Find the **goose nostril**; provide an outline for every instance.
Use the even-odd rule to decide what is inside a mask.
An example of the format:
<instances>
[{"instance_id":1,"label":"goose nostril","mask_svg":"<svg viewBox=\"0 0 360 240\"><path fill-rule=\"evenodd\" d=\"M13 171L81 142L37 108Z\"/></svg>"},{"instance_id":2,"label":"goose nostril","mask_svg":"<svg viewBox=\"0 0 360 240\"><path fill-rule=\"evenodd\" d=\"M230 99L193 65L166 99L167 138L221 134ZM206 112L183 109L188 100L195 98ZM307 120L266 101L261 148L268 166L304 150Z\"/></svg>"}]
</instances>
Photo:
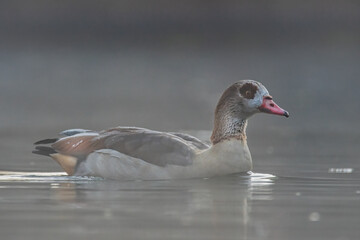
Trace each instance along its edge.
<instances>
[{"instance_id":1,"label":"goose nostril","mask_svg":"<svg viewBox=\"0 0 360 240\"><path fill-rule=\"evenodd\" d=\"M274 104L272 103L269 105L272 107L274 107Z\"/></svg>"}]
</instances>

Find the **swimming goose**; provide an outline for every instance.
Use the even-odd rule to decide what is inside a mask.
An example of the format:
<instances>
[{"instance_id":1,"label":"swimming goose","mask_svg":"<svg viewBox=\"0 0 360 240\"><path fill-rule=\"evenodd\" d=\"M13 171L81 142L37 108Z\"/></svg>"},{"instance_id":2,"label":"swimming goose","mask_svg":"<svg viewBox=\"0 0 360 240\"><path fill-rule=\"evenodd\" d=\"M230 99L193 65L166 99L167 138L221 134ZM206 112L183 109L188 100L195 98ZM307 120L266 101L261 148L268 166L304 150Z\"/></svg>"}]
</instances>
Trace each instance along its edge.
<instances>
[{"instance_id":1,"label":"swimming goose","mask_svg":"<svg viewBox=\"0 0 360 240\"><path fill-rule=\"evenodd\" d=\"M181 133L172 133L155 131L143 128L131 127L118 127L98 132L84 129L70 129L60 133L64 137L58 138L46 139L36 142L36 149L33 153L49 156L59 163L68 175L85 176L97 176L110 179L129 180L150 180L211 177L216 176L249 171L252 169L252 158L247 145L246 136L247 119L254 114L261 112L289 117L289 113L275 104L265 87L259 82L252 80L243 80L233 84L224 91L216 107L213 131L211 137L211 146L192 136Z\"/></svg>"}]
</instances>

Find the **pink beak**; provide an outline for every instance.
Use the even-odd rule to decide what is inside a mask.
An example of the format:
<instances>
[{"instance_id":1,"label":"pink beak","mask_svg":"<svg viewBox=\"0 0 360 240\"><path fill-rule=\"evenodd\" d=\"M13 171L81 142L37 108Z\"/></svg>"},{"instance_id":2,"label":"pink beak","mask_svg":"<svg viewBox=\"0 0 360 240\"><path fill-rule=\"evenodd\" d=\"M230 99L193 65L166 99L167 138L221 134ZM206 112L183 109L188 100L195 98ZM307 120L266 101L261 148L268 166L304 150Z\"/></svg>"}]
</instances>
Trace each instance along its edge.
<instances>
[{"instance_id":1,"label":"pink beak","mask_svg":"<svg viewBox=\"0 0 360 240\"><path fill-rule=\"evenodd\" d=\"M273 101L271 96L265 96L264 95L262 104L258 109L262 112L263 112L271 114L279 115L287 117L289 117L289 113L283 109L281 108Z\"/></svg>"}]
</instances>

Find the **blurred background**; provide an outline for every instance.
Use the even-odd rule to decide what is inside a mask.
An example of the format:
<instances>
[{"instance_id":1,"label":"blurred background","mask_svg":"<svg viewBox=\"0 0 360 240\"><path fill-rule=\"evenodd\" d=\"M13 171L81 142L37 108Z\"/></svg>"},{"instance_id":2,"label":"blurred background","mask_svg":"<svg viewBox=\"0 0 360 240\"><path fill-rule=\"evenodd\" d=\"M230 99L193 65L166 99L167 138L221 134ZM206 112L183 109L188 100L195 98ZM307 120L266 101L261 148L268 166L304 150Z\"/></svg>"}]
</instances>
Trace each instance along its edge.
<instances>
[{"instance_id":1,"label":"blurred background","mask_svg":"<svg viewBox=\"0 0 360 240\"><path fill-rule=\"evenodd\" d=\"M33 141L52 136L65 129L74 128L104 129L120 125L138 126L165 131L189 131L206 140L212 128L214 108L224 89L234 82L243 79L254 79L263 83L279 105L290 112L291 117L287 119L263 114L254 116L250 121L248 130L249 146L254 158L255 170L277 173L283 164L295 165L294 171L307 161L326 161L330 155L334 165L345 166L347 161L356 160L358 155L360 107L358 97L360 82L360 2L355 0L331 1L291 1L287 0L261 1L206 1L202 0L182 1L95 1L87 0L71 1L34 0L30 1L0 1L0 149L2 156L0 163L0 170L61 170L58 166L48 159L31 154ZM293 157L301 153L305 160ZM349 159L341 158L346 153Z\"/></svg>"}]
</instances>

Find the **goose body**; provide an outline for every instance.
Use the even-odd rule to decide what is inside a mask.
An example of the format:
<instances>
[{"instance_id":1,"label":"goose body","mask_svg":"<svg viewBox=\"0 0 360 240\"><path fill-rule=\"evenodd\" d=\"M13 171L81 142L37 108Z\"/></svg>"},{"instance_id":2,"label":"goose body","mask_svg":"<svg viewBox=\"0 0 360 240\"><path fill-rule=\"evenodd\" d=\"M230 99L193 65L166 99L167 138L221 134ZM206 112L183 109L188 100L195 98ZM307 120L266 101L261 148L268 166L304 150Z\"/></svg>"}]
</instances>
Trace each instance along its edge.
<instances>
[{"instance_id":1,"label":"goose body","mask_svg":"<svg viewBox=\"0 0 360 240\"><path fill-rule=\"evenodd\" d=\"M70 175L87 176L98 176L111 179L128 180L150 180L196 178L210 177L248 171L252 170L252 161L246 138L247 119L256 112L264 112L289 117L288 113L276 105L266 89L261 83L251 80L245 80L235 83L225 90L218 103L215 112L214 128L211 138L211 146L192 136L181 133L171 133L155 131L143 128L131 127L118 127L98 132L81 129L70 129L60 133L64 137L43 140L36 142L36 148L33 152L38 154L50 156L59 163L62 168Z\"/></svg>"}]
</instances>

